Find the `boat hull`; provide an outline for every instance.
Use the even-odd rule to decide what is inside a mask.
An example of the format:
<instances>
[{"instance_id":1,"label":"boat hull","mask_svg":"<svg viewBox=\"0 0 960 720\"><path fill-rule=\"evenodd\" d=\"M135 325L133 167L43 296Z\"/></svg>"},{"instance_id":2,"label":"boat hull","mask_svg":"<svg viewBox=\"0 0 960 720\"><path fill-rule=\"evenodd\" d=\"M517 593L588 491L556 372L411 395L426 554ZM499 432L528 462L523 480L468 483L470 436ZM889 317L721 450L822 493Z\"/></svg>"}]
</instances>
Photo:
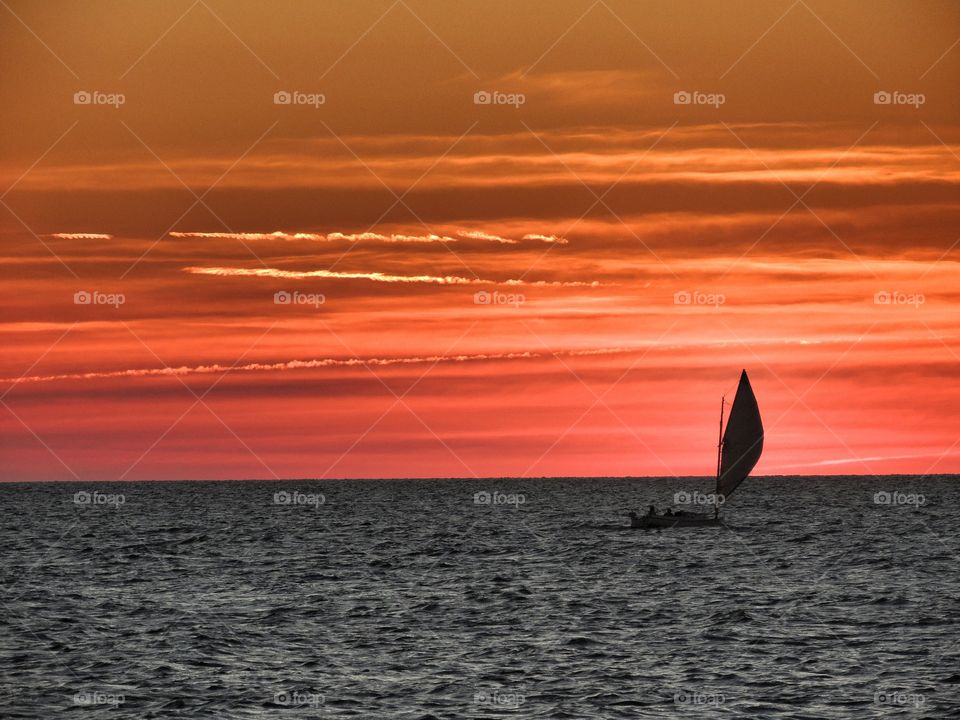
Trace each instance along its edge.
<instances>
[{"instance_id":1,"label":"boat hull","mask_svg":"<svg viewBox=\"0 0 960 720\"><path fill-rule=\"evenodd\" d=\"M695 527L716 527L721 525L721 520L710 515L694 515L655 516L643 516L631 517L631 527L643 529L661 529Z\"/></svg>"}]
</instances>

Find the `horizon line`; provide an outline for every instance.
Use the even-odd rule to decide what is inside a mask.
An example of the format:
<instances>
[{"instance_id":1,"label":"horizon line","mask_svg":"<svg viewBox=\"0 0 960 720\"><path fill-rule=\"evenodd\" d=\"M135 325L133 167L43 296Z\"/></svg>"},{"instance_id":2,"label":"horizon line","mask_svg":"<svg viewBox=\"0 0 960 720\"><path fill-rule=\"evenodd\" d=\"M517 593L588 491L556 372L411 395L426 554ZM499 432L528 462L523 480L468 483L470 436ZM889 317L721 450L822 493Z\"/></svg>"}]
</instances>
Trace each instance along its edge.
<instances>
[{"instance_id":1,"label":"horizon line","mask_svg":"<svg viewBox=\"0 0 960 720\"><path fill-rule=\"evenodd\" d=\"M403 477L309 478L164 478L142 479L94 479L88 480L75 478L51 480L0 480L0 485L26 484L149 483L193 483L197 482L236 483L262 482L269 483L306 482L326 482L457 481L590 480L708 480L715 479L716 475L624 475L616 476L566 475L521 477L513 476L493 476L471 477L467 476L429 477ZM960 473L862 473L856 474L771 474L752 476L746 480L761 480L787 478L818 479L822 478L845 479L880 478L960 478Z\"/></svg>"}]
</instances>

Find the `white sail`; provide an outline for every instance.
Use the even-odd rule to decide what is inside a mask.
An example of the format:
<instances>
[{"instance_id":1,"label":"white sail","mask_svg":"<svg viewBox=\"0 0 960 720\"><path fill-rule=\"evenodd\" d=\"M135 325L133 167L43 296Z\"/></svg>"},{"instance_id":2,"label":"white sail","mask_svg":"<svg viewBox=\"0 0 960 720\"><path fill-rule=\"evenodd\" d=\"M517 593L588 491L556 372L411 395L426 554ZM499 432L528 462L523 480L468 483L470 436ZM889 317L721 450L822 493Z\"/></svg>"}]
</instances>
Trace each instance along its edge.
<instances>
[{"instance_id":1,"label":"white sail","mask_svg":"<svg viewBox=\"0 0 960 720\"><path fill-rule=\"evenodd\" d=\"M726 429L723 435L720 464L717 480L716 493L727 498L744 481L759 460L763 447L764 431L757 402L745 370L741 374L739 383L729 416Z\"/></svg>"}]
</instances>

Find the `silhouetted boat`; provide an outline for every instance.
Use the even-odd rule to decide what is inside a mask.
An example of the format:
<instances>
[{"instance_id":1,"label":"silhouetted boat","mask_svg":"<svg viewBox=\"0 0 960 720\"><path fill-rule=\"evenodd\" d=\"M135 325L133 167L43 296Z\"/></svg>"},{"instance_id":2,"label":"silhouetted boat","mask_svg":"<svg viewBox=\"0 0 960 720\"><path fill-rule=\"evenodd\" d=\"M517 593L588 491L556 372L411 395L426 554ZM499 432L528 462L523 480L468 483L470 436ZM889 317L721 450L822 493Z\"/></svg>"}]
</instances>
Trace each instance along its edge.
<instances>
[{"instance_id":1,"label":"silhouetted boat","mask_svg":"<svg viewBox=\"0 0 960 720\"><path fill-rule=\"evenodd\" d=\"M723 419L725 404L725 396L721 401L720 426L714 510L712 514L681 511L670 514L648 514L640 517L634 512L630 512L631 527L649 529L680 527L716 526L720 524L719 507L748 476L760 458L763 447L764 431L757 401L745 370L743 369L724 432Z\"/></svg>"}]
</instances>

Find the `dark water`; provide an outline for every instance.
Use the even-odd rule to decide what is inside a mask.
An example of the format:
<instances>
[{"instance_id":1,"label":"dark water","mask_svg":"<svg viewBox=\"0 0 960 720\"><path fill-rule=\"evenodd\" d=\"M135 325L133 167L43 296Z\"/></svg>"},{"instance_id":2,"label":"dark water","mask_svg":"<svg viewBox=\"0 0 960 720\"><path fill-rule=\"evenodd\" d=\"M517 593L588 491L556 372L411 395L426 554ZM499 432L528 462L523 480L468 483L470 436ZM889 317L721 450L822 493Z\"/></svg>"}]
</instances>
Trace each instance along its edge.
<instances>
[{"instance_id":1,"label":"dark water","mask_svg":"<svg viewBox=\"0 0 960 720\"><path fill-rule=\"evenodd\" d=\"M0 485L3 560L0 629L0 717L206 718L315 717L400 718L651 718L697 716L776 718L960 717L960 481L943 478L786 478L750 480L724 510L726 527L653 532L627 530L622 510L671 501L676 490L708 490L708 484L677 480L383 481ZM474 492L523 493L514 504L474 504ZM319 494L290 504L274 504L279 491ZM877 491L900 492L896 504L876 504Z\"/></svg>"}]
</instances>

